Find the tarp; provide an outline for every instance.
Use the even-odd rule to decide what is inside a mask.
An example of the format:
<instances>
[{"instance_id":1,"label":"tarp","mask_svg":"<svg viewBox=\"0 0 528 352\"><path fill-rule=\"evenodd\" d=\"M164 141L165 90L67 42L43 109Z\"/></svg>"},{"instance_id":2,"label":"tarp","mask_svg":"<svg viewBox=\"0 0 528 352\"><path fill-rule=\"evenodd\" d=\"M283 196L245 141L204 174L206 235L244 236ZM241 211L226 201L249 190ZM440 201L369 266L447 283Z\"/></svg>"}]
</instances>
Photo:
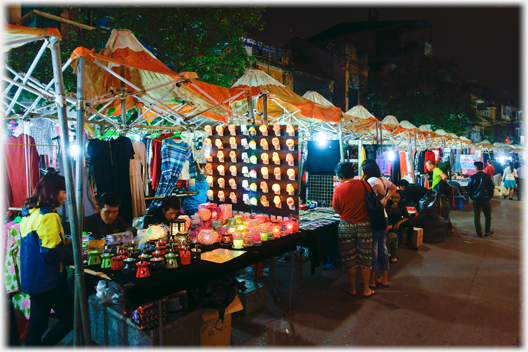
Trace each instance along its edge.
<instances>
[{"instance_id":1,"label":"tarp","mask_svg":"<svg viewBox=\"0 0 528 352\"><path fill-rule=\"evenodd\" d=\"M43 40L50 37L56 37L61 39L61 35L58 29L54 28L37 28L27 27L15 25L6 24L4 27L4 33L3 46L2 51L6 52L14 48L19 47L27 43L38 40Z\"/></svg>"},{"instance_id":2,"label":"tarp","mask_svg":"<svg viewBox=\"0 0 528 352\"><path fill-rule=\"evenodd\" d=\"M80 56L85 57L85 96L87 101L97 101L104 97L109 97L107 93L118 93L122 81L94 63L95 60L120 75L120 66L126 67L124 78L143 91L147 89L147 93L139 93L138 96L148 102L160 106L149 95L169 107L173 107L185 101L186 105L178 112L184 114L197 110L201 111L209 109L204 115L215 120L227 123L230 113L220 107L216 107L214 102L197 88L198 87L219 103L229 98L229 91L225 88L196 80L197 76L195 72L175 73L160 61L141 44L129 30L123 29L116 30L114 29L106 45L99 54L82 47L75 49L71 56L72 60L72 67L76 67L76 59ZM113 108L112 116L117 116L121 114L120 100L116 100L102 112L106 113ZM131 96L126 99L128 109L134 106L141 108L145 105ZM167 84L175 81L180 81L181 85L169 93L168 92L174 88L174 84ZM127 90L133 92L137 90L127 84ZM164 85L156 89L148 91L148 89Z\"/></svg>"}]
</instances>

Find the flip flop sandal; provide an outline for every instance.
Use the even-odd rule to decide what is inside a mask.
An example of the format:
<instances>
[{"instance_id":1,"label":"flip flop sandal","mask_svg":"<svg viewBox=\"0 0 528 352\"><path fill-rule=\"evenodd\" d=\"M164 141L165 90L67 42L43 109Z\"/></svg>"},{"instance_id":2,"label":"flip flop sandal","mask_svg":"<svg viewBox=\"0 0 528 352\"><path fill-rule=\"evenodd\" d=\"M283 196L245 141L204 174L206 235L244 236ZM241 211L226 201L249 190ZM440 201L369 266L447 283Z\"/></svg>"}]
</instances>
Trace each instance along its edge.
<instances>
[{"instance_id":1,"label":"flip flop sandal","mask_svg":"<svg viewBox=\"0 0 528 352\"><path fill-rule=\"evenodd\" d=\"M347 287L344 287L343 290L347 293L352 296L356 296L357 292L354 294L353 294L349 291Z\"/></svg>"},{"instance_id":2,"label":"flip flop sandal","mask_svg":"<svg viewBox=\"0 0 528 352\"><path fill-rule=\"evenodd\" d=\"M386 285L385 285L379 281L377 279L376 282L377 286L378 284L384 287L390 287L391 285L390 284Z\"/></svg>"},{"instance_id":3,"label":"flip flop sandal","mask_svg":"<svg viewBox=\"0 0 528 352\"><path fill-rule=\"evenodd\" d=\"M366 298L367 299L375 295L375 291L372 291L370 295L368 295L362 294L363 298Z\"/></svg>"},{"instance_id":4,"label":"flip flop sandal","mask_svg":"<svg viewBox=\"0 0 528 352\"><path fill-rule=\"evenodd\" d=\"M372 289L376 288L375 284L374 286L370 286L369 284L369 288ZM360 284L363 286L363 283Z\"/></svg>"},{"instance_id":5,"label":"flip flop sandal","mask_svg":"<svg viewBox=\"0 0 528 352\"><path fill-rule=\"evenodd\" d=\"M390 263L396 263L400 260L399 259L397 256L395 261L391 261L393 260L391 258Z\"/></svg>"}]
</instances>

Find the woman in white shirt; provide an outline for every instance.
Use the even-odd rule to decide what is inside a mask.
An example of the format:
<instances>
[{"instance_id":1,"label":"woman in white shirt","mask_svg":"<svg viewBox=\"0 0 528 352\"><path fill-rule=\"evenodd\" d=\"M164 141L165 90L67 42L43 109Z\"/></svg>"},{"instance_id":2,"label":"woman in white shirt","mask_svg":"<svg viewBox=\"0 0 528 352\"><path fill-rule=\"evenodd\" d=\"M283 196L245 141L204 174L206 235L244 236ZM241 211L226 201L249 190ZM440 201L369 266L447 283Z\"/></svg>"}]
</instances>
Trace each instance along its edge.
<instances>
[{"instance_id":1,"label":"woman in white shirt","mask_svg":"<svg viewBox=\"0 0 528 352\"><path fill-rule=\"evenodd\" d=\"M512 200L513 195L514 191L517 187L517 185L515 179L518 177L517 172L514 166L513 162L510 162L508 167L504 169L502 180L504 183L503 187L507 189L507 191L504 195L504 199L505 198L509 195L509 199Z\"/></svg>"},{"instance_id":2,"label":"woman in white shirt","mask_svg":"<svg viewBox=\"0 0 528 352\"><path fill-rule=\"evenodd\" d=\"M373 249L372 254L372 267L369 285L370 288L374 288L377 283L385 287L390 286L388 279L389 262L388 251L386 244L387 220L387 215L385 211L385 217L386 225L383 230L375 231L372 232L372 245ZM363 180L367 181L371 186L376 194L376 195L383 194L385 197L380 201L383 205L385 207L387 200L391 198L393 194L397 191L397 187L384 177L382 176L378 165L374 159L366 159L361 165L363 176ZM381 278L379 280L375 280L375 275L378 265L379 262L379 268L382 272Z\"/></svg>"}]
</instances>

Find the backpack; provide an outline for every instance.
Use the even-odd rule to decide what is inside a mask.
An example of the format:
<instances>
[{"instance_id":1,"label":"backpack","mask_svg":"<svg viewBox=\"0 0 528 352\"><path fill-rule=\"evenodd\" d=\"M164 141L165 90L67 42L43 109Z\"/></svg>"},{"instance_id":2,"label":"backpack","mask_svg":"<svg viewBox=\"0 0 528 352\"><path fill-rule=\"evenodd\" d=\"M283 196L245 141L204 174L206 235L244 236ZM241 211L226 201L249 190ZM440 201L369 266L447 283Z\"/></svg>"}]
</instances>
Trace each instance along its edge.
<instances>
[{"instance_id":1,"label":"backpack","mask_svg":"<svg viewBox=\"0 0 528 352\"><path fill-rule=\"evenodd\" d=\"M363 187L365 188L367 205L371 224L372 231L379 231L386 228L385 210L384 207L379 200L376 199L376 195L371 185L367 181L362 181ZM368 183L371 192L367 191L366 187L365 187L364 183Z\"/></svg>"}]
</instances>

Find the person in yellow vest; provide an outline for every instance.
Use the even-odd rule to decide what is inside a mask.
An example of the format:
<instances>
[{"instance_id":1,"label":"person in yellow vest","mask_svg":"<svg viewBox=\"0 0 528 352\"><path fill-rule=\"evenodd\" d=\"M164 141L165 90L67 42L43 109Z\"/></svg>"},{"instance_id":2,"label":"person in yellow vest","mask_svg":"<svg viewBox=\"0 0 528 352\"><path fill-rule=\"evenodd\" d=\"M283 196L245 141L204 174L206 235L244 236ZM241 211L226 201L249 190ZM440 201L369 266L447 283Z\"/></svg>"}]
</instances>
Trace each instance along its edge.
<instances>
[{"instance_id":1,"label":"person in yellow vest","mask_svg":"<svg viewBox=\"0 0 528 352\"><path fill-rule=\"evenodd\" d=\"M25 342L25 346L36 345L56 345L73 329L74 307L74 296L67 283L66 265L73 264L73 253L71 240L66 240L60 217L56 211L59 206L63 205L67 198L64 177L53 173L48 173L42 177L36 186L33 196L26 199L22 212L22 218L20 227L21 239L21 265L20 269L22 292L30 295L30 317ZM43 334L47 331L51 308L60 320L43 338Z\"/></svg>"},{"instance_id":2,"label":"person in yellow vest","mask_svg":"<svg viewBox=\"0 0 528 352\"><path fill-rule=\"evenodd\" d=\"M448 177L440 168L435 166L435 164L433 160L427 160L426 164L427 168L428 171L433 173L433 178L432 183L430 189L434 189L434 188L441 180L446 181L447 181Z\"/></svg>"}]
</instances>

